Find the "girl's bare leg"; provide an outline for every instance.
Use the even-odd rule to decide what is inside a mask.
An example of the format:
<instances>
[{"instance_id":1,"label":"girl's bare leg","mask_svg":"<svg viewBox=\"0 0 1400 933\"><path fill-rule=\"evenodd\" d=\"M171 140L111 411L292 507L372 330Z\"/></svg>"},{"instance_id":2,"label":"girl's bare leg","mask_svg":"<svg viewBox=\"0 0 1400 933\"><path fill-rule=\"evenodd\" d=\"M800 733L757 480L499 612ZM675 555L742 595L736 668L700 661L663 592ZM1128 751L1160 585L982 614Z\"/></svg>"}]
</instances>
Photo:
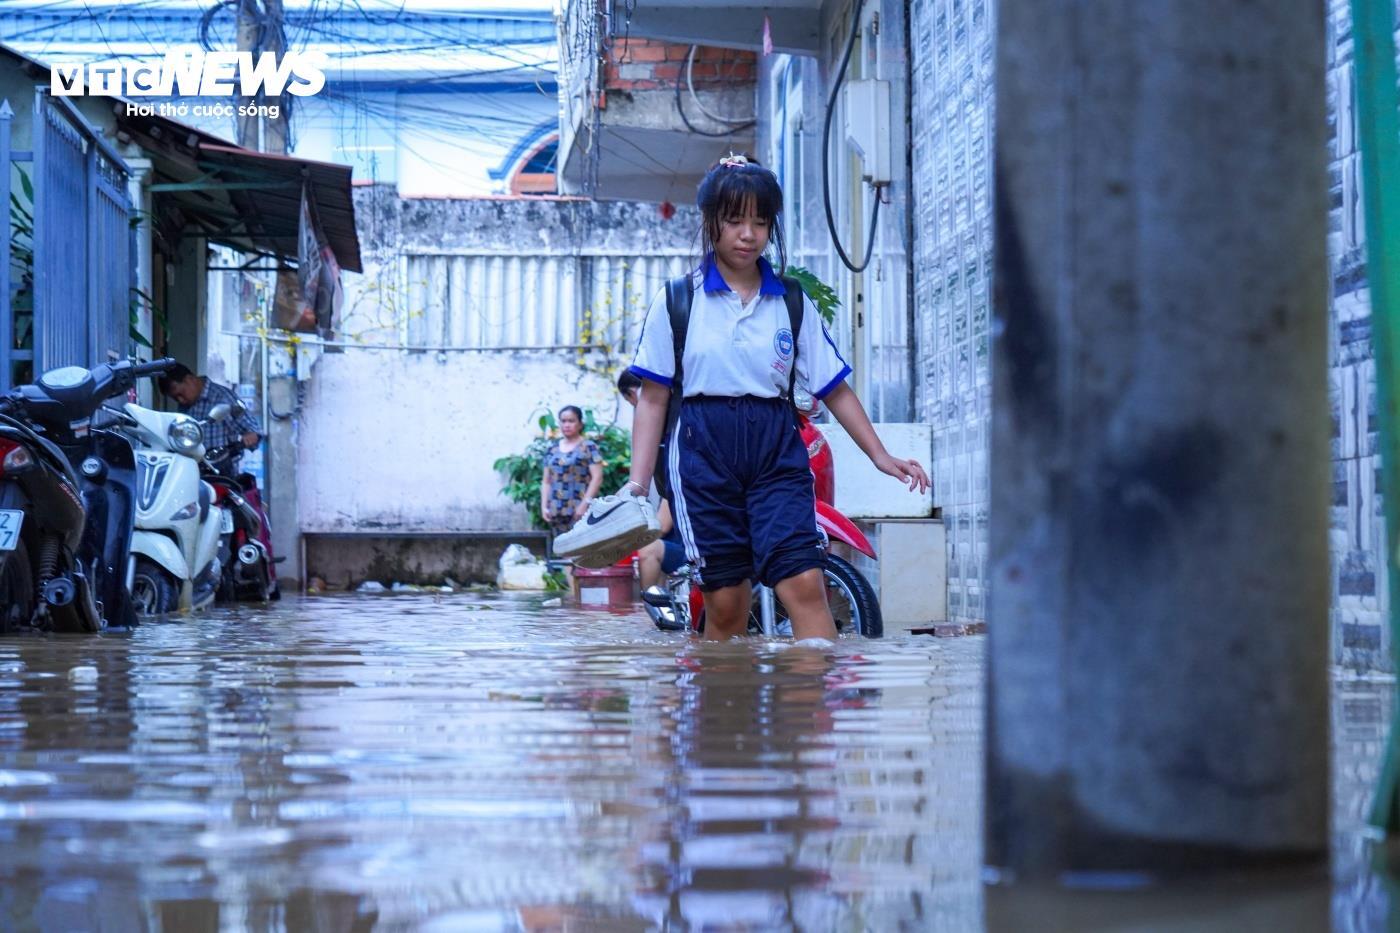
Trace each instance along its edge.
<instances>
[{"instance_id":1,"label":"girl's bare leg","mask_svg":"<svg viewBox=\"0 0 1400 933\"><path fill-rule=\"evenodd\" d=\"M705 640L723 641L732 637L746 634L752 595L752 583L746 580L737 585L703 592L705 611Z\"/></svg>"},{"instance_id":2,"label":"girl's bare leg","mask_svg":"<svg viewBox=\"0 0 1400 933\"><path fill-rule=\"evenodd\" d=\"M775 587L775 592L791 619L794 640L800 640L812 638L837 639L837 633L827 600L823 574L821 568L814 568L781 581Z\"/></svg>"}]
</instances>

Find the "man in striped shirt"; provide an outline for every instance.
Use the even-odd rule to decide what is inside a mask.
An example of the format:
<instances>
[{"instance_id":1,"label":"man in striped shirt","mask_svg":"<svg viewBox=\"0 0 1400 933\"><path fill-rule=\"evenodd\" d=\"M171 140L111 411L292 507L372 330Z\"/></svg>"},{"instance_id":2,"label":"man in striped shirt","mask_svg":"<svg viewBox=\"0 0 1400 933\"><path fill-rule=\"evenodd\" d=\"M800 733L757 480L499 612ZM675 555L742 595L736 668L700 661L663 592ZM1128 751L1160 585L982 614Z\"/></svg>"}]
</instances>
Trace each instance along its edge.
<instances>
[{"instance_id":1,"label":"man in striped shirt","mask_svg":"<svg viewBox=\"0 0 1400 933\"><path fill-rule=\"evenodd\" d=\"M178 364L160 378L160 390L178 404L181 412L203 422L207 420L211 410L220 403L228 404L232 410L230 417L221 421L204 423L203 427L205 449L211 453L220 448L231 447L233 454L223 472L236 475L243 450L256 448L262 438L257 421L251 416L231 389L213 382L206 377L196 375L183 364Z\"/></svg>"}]
</instances>

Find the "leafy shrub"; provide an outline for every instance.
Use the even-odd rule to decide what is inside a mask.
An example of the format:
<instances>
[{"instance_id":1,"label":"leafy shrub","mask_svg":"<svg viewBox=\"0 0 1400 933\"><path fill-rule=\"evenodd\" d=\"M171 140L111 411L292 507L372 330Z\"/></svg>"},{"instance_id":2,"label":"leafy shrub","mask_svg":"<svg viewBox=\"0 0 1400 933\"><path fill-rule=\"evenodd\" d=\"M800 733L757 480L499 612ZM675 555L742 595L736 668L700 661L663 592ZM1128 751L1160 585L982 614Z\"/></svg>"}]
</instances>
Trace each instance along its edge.
<instances>
[{"instance_id":1,"label":"leafy shrub","mask_svg":"<svg viewBox=\"0 0 1400 933\"><path fill-rule=\"evenodd\" d=\"M799 283L805 293L812 301L821 317L829 327L833 324L836 310L841 304L841 300L832 287L825 283L805 267L789 265L785 270L784 274L793 278Z\"/></svg>"}]
</instances>

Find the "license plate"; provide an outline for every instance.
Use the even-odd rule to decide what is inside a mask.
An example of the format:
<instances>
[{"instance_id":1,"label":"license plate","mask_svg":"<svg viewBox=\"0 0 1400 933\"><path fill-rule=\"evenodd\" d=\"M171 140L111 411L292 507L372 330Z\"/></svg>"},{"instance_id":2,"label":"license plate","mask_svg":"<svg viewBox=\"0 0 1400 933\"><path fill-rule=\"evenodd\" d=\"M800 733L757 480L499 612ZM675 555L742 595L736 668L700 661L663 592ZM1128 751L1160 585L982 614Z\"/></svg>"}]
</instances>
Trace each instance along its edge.
<instances>
[{"instance_id":1,"label":"license plate","mask_svg":"<svg viewBox=\"0 0 1400 933\"><path fill-rule=\"evenodd\" d=\"M0 551L12 551L17 547L24 514L22 510L0 510Z\"/></svg>"},{"instance_id":2,"label":"license plate","mask_svg":"<svg viewBox=\"0 0 1400 933\"><path fill-rule=\"evenodd\" d=\"M224 509L220 509L221 531L222 534L232 534L234 530L234 519L231 511Z\"/></svg>"}]
</instances>

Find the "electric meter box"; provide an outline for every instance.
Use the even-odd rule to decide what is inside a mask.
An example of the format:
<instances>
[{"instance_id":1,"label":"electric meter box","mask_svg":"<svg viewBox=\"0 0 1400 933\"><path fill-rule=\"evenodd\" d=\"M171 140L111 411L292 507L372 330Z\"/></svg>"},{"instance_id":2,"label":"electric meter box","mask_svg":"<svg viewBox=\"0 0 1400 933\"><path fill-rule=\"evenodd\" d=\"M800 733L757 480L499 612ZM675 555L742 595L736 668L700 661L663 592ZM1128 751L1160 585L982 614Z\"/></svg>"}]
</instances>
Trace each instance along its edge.
<instances>
[{"instance_id":1,"label":"electric meter box","mask_svg":"<svg viewBox=\"0 0 1400 933\"><path fill-rule=\"evenodd\" d=\"M882 80L865 79L847 82L843 92L845 134L848 144L861 155L863 166L863 179L873 185L883 185L891 182L890 107L890 82Z\"/></svg>"}]
</instances>

